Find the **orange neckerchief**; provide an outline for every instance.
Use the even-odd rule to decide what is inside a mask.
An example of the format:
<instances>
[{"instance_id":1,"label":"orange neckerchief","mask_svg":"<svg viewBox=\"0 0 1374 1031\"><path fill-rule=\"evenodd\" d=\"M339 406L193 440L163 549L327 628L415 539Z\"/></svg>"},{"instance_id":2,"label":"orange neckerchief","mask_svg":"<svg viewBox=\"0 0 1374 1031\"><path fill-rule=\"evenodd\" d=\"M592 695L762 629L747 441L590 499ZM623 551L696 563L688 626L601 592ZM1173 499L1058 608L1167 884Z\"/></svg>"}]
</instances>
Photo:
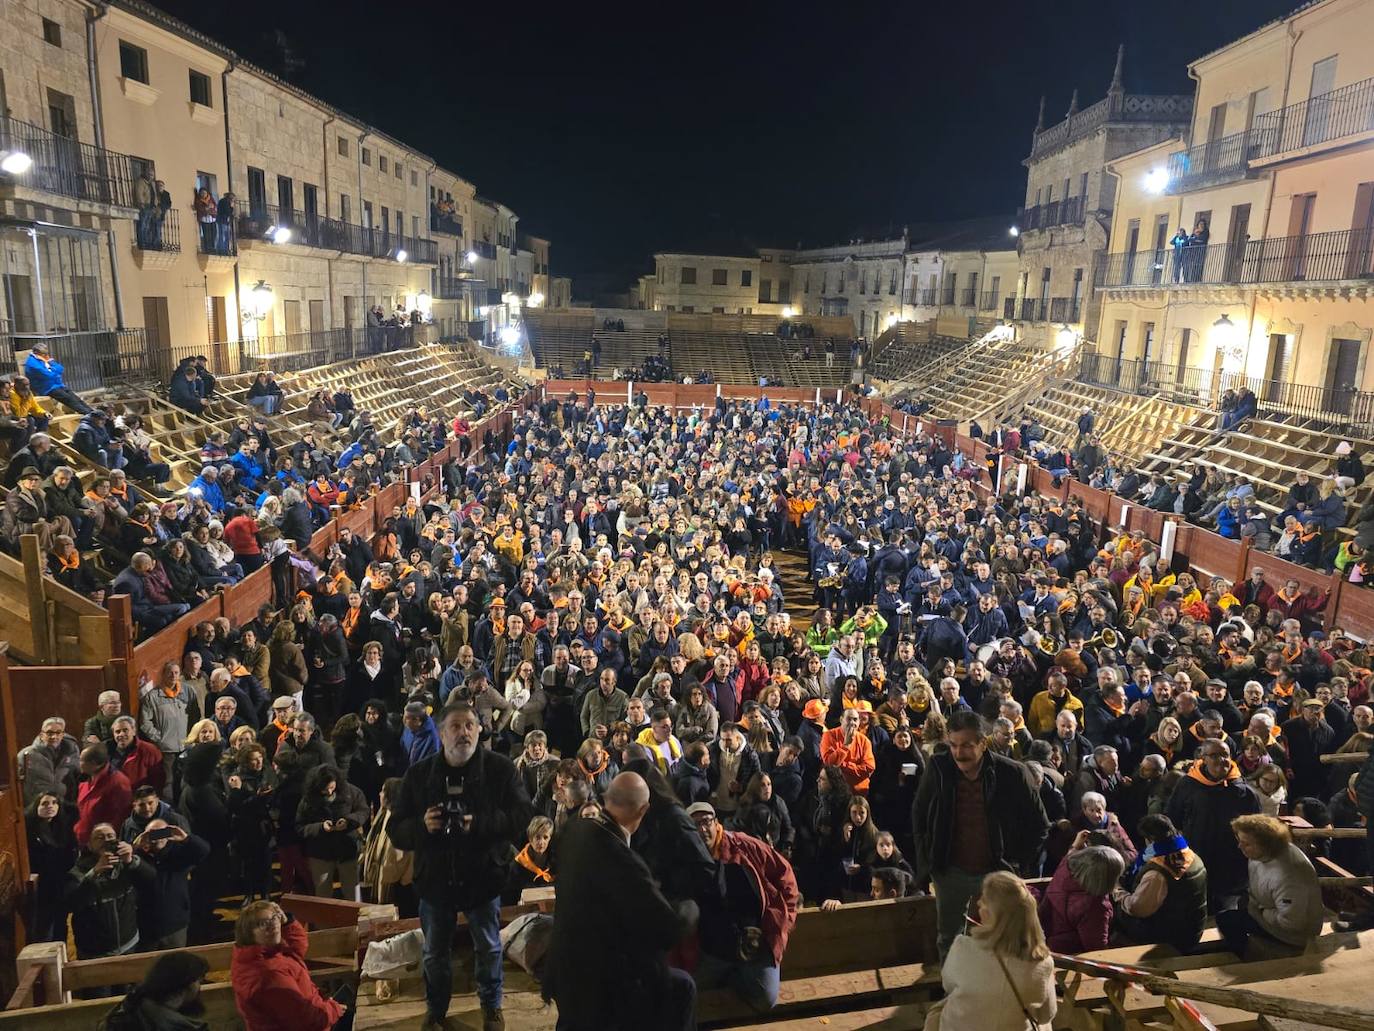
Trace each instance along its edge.
<instances>
[{"instance_id":1,"label":"orange neckerchief","mask_svg":"<svg viewBox=\"0 0 1374 1031\"><path fill-rule=\"evenodd\" d=\"M527 844L516 856L515 860L519 865L533 874L536 880L551 885L554 881L552 873L538 865L530 856L531 845Z\"/></svg>"},{"instance_id":2,"label":"orange neckerchief","mask_svg":"<svg viewBox=\"0 0 1374 1031\"><path fill-rule=\"evenodd\" d=\"M602 773L607 769L609 761L609 752L602 751L601 756L601 764L594 770L590 769L581 758L578 759L578 765L589 780Z\"/></svg>"},{"instance_id":3,"label":"orange neckerchief","mask_svg":"<svg viewBox=\"0 0 1374 1031\"><path fill-rule=\"evenodd\" d=\"M1272 695L1277 698L1288 699L1292 697L1295 685L1290 685L1285 690L1276 680L1271 687Z\"/></svg>"},{"instance_id":4,"label":"orange neckerchief","mask_svg":"<svg viewBox=\"0 0 1374 1031\"><path fill-rule=\"evenodd\" d=\"M1104 705L1118 717L1124 715L1126 711L1126 705L1122 704L1119 706L1115 705L1103 698Z\"/></svg>"},{"instance_id":5,"label":"orange neckerchief","mask_svg":"<svg viewBox=\"0 0 1374 1031\"><path fill-rule=\"evenodd\" d=\"M53 553L62 571L70 571L79 568L80 564L80 554L78 550L73 557L69 559L60 554Z\"/></svg>"},{"instance_id":6,"label":"orange neckerchief","mask_svg":"<svg viewBox=\"0 0 1374 1031\"><path fill-rule=\"evenodd\" d=\"M352 634L359 622L361 614L361 607L357 608L350 607L346 612L341 624L343 632L346 637Z\"/></svg>"},{"instance_id":7,"label":"orange neckerchief","mask_svg":"<svg viewBox=\"0 0 1374 1031\"><path fill-rule=\"evenodd\" d=\"M711 854L713 859L719 860L723 841L724 831L723 825L717 820L715 826L715 832L711 842L708 843L708 850Z\"/></svg>"},{"instance_id":8,"label":"orange neckerchief","mask_svg":"<svg viewBox=\"0 0 1374 1031\"><path fill-rule=\"evenodd\" d=\"M1152 865L1159 869L1174 880L1179 880L1191 865L1194 854L1189 848L1185 847L1177 851L1160 856L1156 856L1147 861L1147 865Z\"/></svg>"},{"instance_id":9,"label":"orange neckerchief","mask_svg":"<svg viewBox=\"0 0 1374 1031\"><path fill-rule=\"evenodd\" d=\"M1151 736L1150 741L1155 744L1158 749L1163 753L1166 760L1166 764L1171 762L1176 749L1174 747L1168 746L1159 741L1158 737Z\"/></svg>"},{"instance_id":10,"label":"orange neckerchief","mask_svg":"<svg viewBox=\"0 0 1374 1031\"><path fill-rule=\"evenodd\" d=\"M1282 648L1281 655L1285 663L1291 664L1301 656L1303 648L1301 644L1291 646L1286 644Z\"/></svg>"},{"instance_id":11,"label":"orange neckerchief","mask_svg":"<svg viewBox=\"0 0 1374 1031\"><path fill-rule=\"evenodd\" d=\"M182 684L179 680L175 682L175 687L169 690L165 685L159 685L159 688L167 698L177 698L180 694L182 690Z\"/></svg>"},{"instance_id":12,"label":"orange neckerchief","mask_svg":"<svg viewBox=\"0 0 1374 1031\"><path fill-rule=\"evenodd\" d=\"M1203 737L1199 731L1201 724L1200 720L1191 724L1188 729L1190 734L1201 743L1211 739Z\"/></svg>"},{"instance_id":13,"label":"orange neckerchief","mask_svg":"<svg viewBox=\"0 0 1374 1031\"><path fill-rule=\"evenodd\" d=\"M1227 775L1221 780L1212 780L1203 771L1203 761L1199 758L1189 770L1188 778L1210 787L1219 787L1233 782L1241 778L1241 773L1236 763L1232 760Z\"/></svg>"}]
</instances>

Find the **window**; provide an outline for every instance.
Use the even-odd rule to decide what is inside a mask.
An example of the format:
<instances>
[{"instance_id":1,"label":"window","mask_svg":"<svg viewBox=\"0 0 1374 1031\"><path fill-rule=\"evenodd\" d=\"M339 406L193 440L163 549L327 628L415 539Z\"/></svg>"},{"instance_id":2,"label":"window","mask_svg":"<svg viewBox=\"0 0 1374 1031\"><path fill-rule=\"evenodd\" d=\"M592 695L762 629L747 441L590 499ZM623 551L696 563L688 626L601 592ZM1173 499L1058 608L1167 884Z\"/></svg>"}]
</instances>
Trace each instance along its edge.
<instances>
[{"instance_id":1,"label":"window","mask_svg":"<svg viewBox=\"0 0 1374 1031\"><path fill-rule=\"evenodd\" d=\"M867 270L861 270L859 278L859 294L867 294Z\"/></svg>"},{"instance_id":2,"label":"window","mask_svg":"<svg viewBox=\"0 0 1374 1031\"><path fill-rule=\"evenodd\" d=\"M381 211L379 227L385 235L390 233L390 209L386 206L382 206L380 210Z\"/></svg>"},{"instance_id":3,"label":"window","mask_svg":"<svg viewBox=\"0 0 1374 1031\"><path fill-rule=\"evenodd\" d=\"M350 219L351 211L351 200L348 194L340 194L339 199L339 212L341 220L346 222Z\"/></svg>"},{"instance_id":4,"label":"window","mask_svg":"<svg viewBox=\"0 0 1374 1031\"><path fill-rule=\"evenodd\" d=\"M384 155L378 155L378 169L381 174L387 174L389 169L388 162L388 158Z\"/></svg>"},{"instance_id":5,"label":"window","mask_svg":"<svg viewBox=\"0 0 1374 1031\"><path fill-rule=\"evenodd\" d=\"M712 286L728 286L728 269L712 269Z\"/></svg>"},{"instance_id":6,"label":"window","mask_svg":"<svg viewBox=\"0 0 1374 1031\"><path fill-rule=\"evenodd\" d=\"M413 238L418 239L420 235L420 221L419 216L413 215L411 218L411 234Z\"/></svg>"},{"instance_id":7,"label":"window","mask_svg":"<svg viewBox=\"0 0 1374 1031\"><path fill-rule=\"evenodd\" d=\"M1084 172L1080 174L1079 193L1080 198L1083 198L1085 203L1088 191L1088 172Z\"/></svg>"},{"instance_id":8,"label":"window","mask_svg":"<svg viewBox=\"0 0 1374 1031\"><path fill-rule=\"evenodd\" d=\"M210 77L194 70L189 71L189 95L192 103L207 107L212 107L212 94Z\"/></svg>"},{"instance_id":9,"label":"window","mask_svg":"<svg viewBox=\"0 0 1374 1031\"><path fill-rule=\"evenodd\" d=\"M760 303L771 303L772 299L772 280L760 278L759 293L758 299Z\"/></svg>"},{"instance_id":10,"label":"window","mask_svg":"<svg viewBox=\"0 0 1374 1031\"><path fill-rule=\"evenodd\" d=\"M396 179L403 179L403 165L398 161L394 166L394 173ZM414 185L413 181L411 185Z\"/></svg>"},{"instance_id":11,"label":"window","mask_svg":"<svg viewBox=\"0 0 1374 1031\"><path fill-rule=\"evenodd\" d=\"M313 219L318 215L318 190L317 186L308 183L303 185L303 210L307 216Z\"/></svg>"},{"instance_id":12,"label":"window","mask_svg":"<svg viewBox=\"0 0 1374 1031\"><path fill-rule=\"evenodd\" d=\"M896 268L893 268L890 273L888 293L891 295L896 295L898 276L898 272Z\"/></svg>"},{"instance_id":13,"label":"window","mask_svg":"<svg viewBox=\"0 0 1374 1031\"><path fill-rule=\"evenodd\" d=\"M712 308L712 313L717 314L725 314L726 310L724 306L717 306Z\"/></svg>"},{"instance_id":14,"label":"window","mask_svg":"<svg viewBox=\"0 0 1374 1031\"><path fill-rule=\"evenodd\" d=\"M49 44L60 48L62 44L61 27L58 23L46 18L42 18L42 32L44 41Z\"/></svg>"},{"instance_id":15,"label":"window","mask_svg":"<svg viewBox=\"0 0 1374 1031\"><path fill-rule=\"evenodd\" d=\"M337 151L340 156L345 157L349 157L349 140L343 136L337 137Z\"/></svg>"},{"instance_id":16,"label":"window","mask_svg":"<svg viewBox=\"0 0 1374 1031\"><path fill-rule=\"evenodd\" d=\"M294 187L293 180L289 177L277 176L278 204L281 213L285 218L294 212Z\"/></svg>"},{"instance_id":17,"label":"window","mask_svg":"<svg viewBox=\"0 0 1374 1031\"><path fill-rule=\"evenodd\" d=\"M740 285L743 287L748 287L752 286L752 270L742 270L740 274Z\"/></svg>"},{"instance_id":18,"label":"window","mask_svg":"<svg viewBox=\"0 0 1374 1031\"><path fill-rule=\"evenodd\" d=\"M121 75L125 78L145 84L149 83L147 56L147 51L143 48L121 40L119 44Z\"/></svg>"},{"instance_id":19,"label":"window","mask_svg":"<svg viewBox=\"0 0 1374 1031\"><path fill-rule=\"evenodd\" d=\"M361 148L361 160L363 165L371 167L371 152L369 148L365 146Z\"/></svg>"},{"instance_id":20,"label":"window","mask_svg":"<svg viewBox=\"0 0 1374 1031\"><path fill-rule=\"evenodd\" d=\"M680 283L684 285L695 285L697 281L697 268L684 266L681 270L680 275Z\"/></svg>"},{"instance_id":21,"label":"window","mask_svg":"<svg viewBox=\"0 0 1374 1031\"><path fill-rule=\"evenodd\" d=\"M418 173L416 170L412 169L410 173L410 183L411 187L418 187Z\"/></svg>"},{"instance_id":22,"label":"window","mask_svg":"<svg viewBox=\"0 0 1374 1031\"><path fill-rule=\"evenodd\" d=\"M262 169L251 167L247 169L248 190L250 211L260 214L265 211L266 205L265 173Z\"/></svg>"},{"instance_id":23,"label":"window","mask_svg":"<svg viewBox=\"0 0 1374 1031\"><path fill-rule=\"evenodd\" d=\"M694 313L695 309L694 305L683 305L681 309L682 313Z\"/></svg>"},{"instance_id":24,"label":"window","mask_svg":"<svg viewBox=\"0 0 1374 1031\"><path fill-rule=\"evenodd\" d=\"M195 185L197 192L201 189L205 189L213 196L217 197L219 193L217 186L217 177L215 174L202 171L197 171L195 178Z\"/></svg>"},{"instance_id":25,"label":"window","mask_svg":"<svg viewBox=\"0 0 1374 1031\"><path fill-rule=\"evenodd\" d=\"M809 294L810 290L810 283L809 272L804 275L804 294Z\"/></svg>"},{"instance_id":26,"label":"window","mask_svg":"<svg viewBox=\"0 0 1374 1031\"><path fill-rule=\"evenodd\" d=\"M362 203L362 208L363 226L368 229L372 228L373 222L373 207L372 202L364 200Z\"/></svg>"}]
</instances>

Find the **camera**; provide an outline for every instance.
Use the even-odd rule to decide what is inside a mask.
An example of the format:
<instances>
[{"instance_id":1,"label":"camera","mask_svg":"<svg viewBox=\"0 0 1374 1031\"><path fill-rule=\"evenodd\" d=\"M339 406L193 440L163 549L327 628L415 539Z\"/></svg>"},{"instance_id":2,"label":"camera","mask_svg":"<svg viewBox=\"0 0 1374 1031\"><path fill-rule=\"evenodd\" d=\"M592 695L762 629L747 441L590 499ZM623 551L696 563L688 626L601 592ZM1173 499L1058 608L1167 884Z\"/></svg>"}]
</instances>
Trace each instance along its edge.
<instances>
[{"instance_id":1,"label":"camera","mask_svg":"<svg viewBox=\"0 0 1374 1031\"><path fill-rule=\"evenodd\" d=\"M444 833L450 836L456 833L461 833L465 831L464 818L469 815L462 798L455 795L449 795L442 804L445 824Z\"/></svg>"}]
</instances>

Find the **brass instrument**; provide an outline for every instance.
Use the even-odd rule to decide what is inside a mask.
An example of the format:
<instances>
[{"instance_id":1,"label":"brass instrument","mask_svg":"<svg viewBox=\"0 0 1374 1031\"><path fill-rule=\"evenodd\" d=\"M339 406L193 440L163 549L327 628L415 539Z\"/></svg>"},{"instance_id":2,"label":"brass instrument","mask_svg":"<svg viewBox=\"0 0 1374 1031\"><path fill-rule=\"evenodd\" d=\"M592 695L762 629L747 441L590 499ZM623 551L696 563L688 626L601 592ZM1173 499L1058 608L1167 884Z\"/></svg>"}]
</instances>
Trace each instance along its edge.
<instances>
[{"instance_id":1,"label":"brass instrument","mask_svg":"<svg viewBox=\"0 0 1374 1031\"><path fill-rule=\"evenodd\" d=\"M1044 654L1048 656L1054 656L1058 654L1061 649L1058 640L1051 635L1042 633L1036 643L1038 649Z\"/></svg>"},{"instance_id":2,"label":"brass instrument","mask_svg":"<svg viewBox=\"0 0 1374 1031\"><path fill-rule=\"evenodd\" d=\"M843 575L838 574L820 578L817 582L817 586L822 589L832 589L839 588L843 585L844 579Z\"/></svg>"},{"instance_id":3,"label":"brass instrument","mask_svg":"<svg viewBox=\"0 0 1374 1031\"><path fill-rule=\"evenodd\" d=\"M1152 639L1149 643L1149 651L1162 660L1167 661L1172 658L1178 646L1178 642L1170 635L1162 634Z\"/></svg>"},{"instance_id":4,"label":"brass instrument","mask_svg":"<svg viewBox=\"0 0 1374 1031\"><path fill-rule=\"evenodd\" d=\"M1119 646L1121 642L1121 635L1116 631L1110 627L1106 627L1098 634L1086 642L1086 646L1104 646L1115 651Z\"/></svg>"}]
</instances>

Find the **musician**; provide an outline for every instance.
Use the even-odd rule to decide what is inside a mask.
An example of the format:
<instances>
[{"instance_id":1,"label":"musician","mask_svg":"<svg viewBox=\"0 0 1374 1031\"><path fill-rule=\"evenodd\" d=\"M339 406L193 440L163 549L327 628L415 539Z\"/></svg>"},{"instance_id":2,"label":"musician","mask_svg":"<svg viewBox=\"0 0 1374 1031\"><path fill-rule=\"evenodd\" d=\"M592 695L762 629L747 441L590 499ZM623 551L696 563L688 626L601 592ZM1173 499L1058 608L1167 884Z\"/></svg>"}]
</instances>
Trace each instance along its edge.
<instances>
[{"instance_id":1,"label":"musician","mask_svg":"<svg viewBox=\"0 0 1374 1031\"><path fill-rule=\"evenodd\" d=\"M966 623L966 630L971 645L976 648L989 644L1008 636L1009 630L1005 614L999 604L998 597L995 592L979 593L976 607L969 613Z\"/></svg>"}]
</instances>

